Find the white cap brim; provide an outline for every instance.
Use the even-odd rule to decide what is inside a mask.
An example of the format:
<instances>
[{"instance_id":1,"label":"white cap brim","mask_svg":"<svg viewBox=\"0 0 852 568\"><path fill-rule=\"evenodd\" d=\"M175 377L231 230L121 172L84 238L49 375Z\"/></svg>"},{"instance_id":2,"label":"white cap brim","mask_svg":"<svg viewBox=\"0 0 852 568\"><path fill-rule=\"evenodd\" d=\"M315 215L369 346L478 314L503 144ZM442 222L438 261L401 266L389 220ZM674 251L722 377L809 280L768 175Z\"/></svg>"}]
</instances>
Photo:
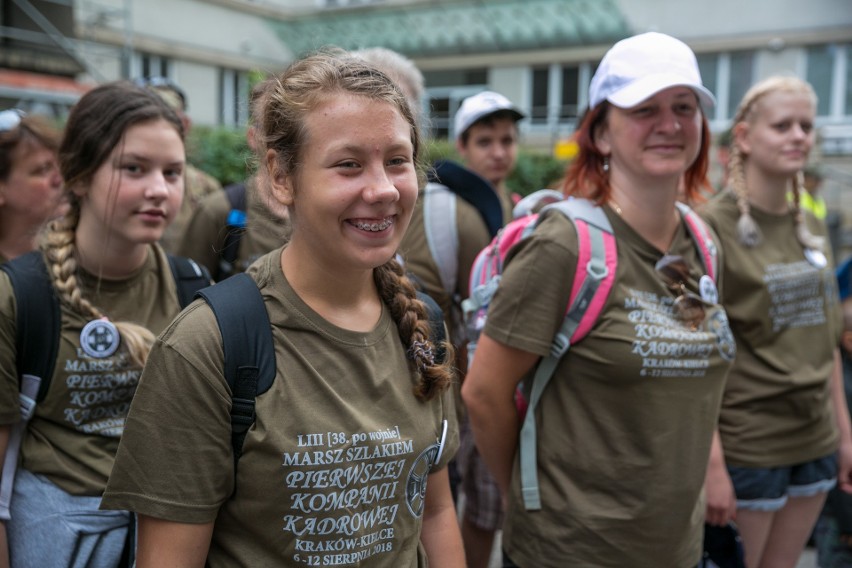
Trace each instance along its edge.
<instances>
[{"instance_id":1,"label":"white cap brim","mask_svg":"<svg viewBox=\"0 0 852 568\"><path fill-rule=\"evenodd\" d=\"M634 81L623 88L609 95L606 99L612 104L621 108L631 108L650 98L659 92L672 87L683 86L692 89L696 94L705 113L715 106L715 96L702 85L686 80L679 74L672 73L670 74L660 74L648 75Z\"/></svg>"}]
</instances>

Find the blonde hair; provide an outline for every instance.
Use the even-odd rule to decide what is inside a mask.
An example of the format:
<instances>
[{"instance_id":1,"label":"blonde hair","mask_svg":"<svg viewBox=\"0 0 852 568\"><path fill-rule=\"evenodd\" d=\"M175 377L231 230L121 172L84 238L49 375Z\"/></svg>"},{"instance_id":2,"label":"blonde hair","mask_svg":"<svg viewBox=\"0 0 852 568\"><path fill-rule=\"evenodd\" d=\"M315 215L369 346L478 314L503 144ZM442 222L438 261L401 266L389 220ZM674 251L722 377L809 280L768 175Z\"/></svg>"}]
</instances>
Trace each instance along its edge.
<instances>
[{"instance_id":1,"label":"blonde hair","mask_svg":"<svg viewBox=\"0 0 852 568\"><path fill-rule=\"evenodd\" d=\"M63 139L58 151L60 168L70 203L69 213L52 222L43 236L41 247L53 285L63 303L86 318L101 319L107 316L82 295L77 276L78 268L76 253L76 231L80 216L80 198L70 190L88 186L99 167L108 159L115 148L123 143L125 132L133 125L160 119L166 120L178 133L182 141L185 134L181 121L172 109L156 94L127 82L115 82L102 85L88 92L76 104L69 115ZM132 363L141 367L145 361L155 338L153 333L143 326L130 322L114 322Z\"/></svg>"},{"instance_id":2,"label":"blonde hair","mask_svg":"<svg viewBox=\"0 0 852 568\"><path fill-rule=\"evenodd\" d=\"M762 234L757 224L751 215L745 178L745 162L748 156L742 152L734 136L731 142L729 168L729 186L735 195L740 215L737 224L737 232L740 243L747 247L755 247L762 239ZM752 86L745 94L734 117L732 129L739 124L751 122L755 117L762 100L768 95L776 92L806 95L816 108L817 96L810 84L794 76L774 76L759 82ZM812 234L804 222L803 215L800 205L800 196L804 188L804 178L803 171L798 171L790 180L793 198L790 208L795 222L797 239L806 248L821 250L825 244L825 240Z\"/></svg>"},{"instance_id":3,"label":"blonde hair","mask_svg":"<svg viewBox=\"0 0 852 568\"><path fill-rule=\"evenodd\" d=\"M423 183L422 144L416 117L401 89L385 74L360 57L337 49L327 49L295 62L277 78L265 96L259 122L263 144L262 153L269 149L275 150L277 157L275 166L285 175L293 175L298 171L308 138L306 120L309 114L328 98L342 93L362 96L371 100L385 102L395 107L410 126L414 160L417 167L419 182ZM415 288L397 261L393 259L374 269L373 275L380 297L388 307L397 327L399 336L405 346L419 379L413 391L420 400L430 400L447 388L454 378L452 348L445 340L442 346L446 355L441 362L434 355L439 352L432 338L430 322L425 304L417 298Z\"/></svg>"}]
</instances>

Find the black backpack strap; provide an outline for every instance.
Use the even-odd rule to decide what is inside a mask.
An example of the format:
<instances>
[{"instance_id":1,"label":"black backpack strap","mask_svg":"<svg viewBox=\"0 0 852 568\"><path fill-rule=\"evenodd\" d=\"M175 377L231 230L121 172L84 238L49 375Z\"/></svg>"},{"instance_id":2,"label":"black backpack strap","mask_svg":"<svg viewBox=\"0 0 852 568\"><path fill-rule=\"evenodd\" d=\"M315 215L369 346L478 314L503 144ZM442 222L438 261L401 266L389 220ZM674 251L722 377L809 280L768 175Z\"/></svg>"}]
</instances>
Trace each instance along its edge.
<instances>
[{"instance_id":1,"label":"black backpack strap","mask_svg":"<svg viewBox=\"0 0 852 568\"><path fill-rule=\"evenodd\" d=\"M454 193L468 202L476 208L485 222L492 239L504 225L502 204L499 197L492 184L474 172L450 160L438 160L428 175L428 181L439 183L451 189Z\"/></svg>"},{"instance_id":2,"label":"black backpack strap","mask_svg":"<svg viewBox=\"0 0 852 568\"><path fill-rule=\"evenodd\" d=\"M182 309L192 302L197 292L203 288L210 286L211 282L211 277L208 270L189 258L182 257L169 254L168 257L169 265L176 284L179 303Z\"/></svg>"},{"instance_id":3,"label":"black backpack strap","mask_svg":"<svg viewBox=\"0 0 852 568\"><path fill-rule=\"evenodd\" d=\"M444 361L446 355L446 351L443 346L446 339L445 328L445 324L442 310L432 297L418 290L417 298L425 303L430 323L430 338L436 349L437 361Z\"/></svg>"},{"instance_id":4,"label":"black backpack strap","mask_svg":"<svg viewBox=\"0 0 852 568\"><path fill-rule=\"evenodd\" d=\"M219 272L217 276L219 280L226 278L234 273L234 263L236 262L239 250L239 243L245 231L246 223L247 199L247 189L245 183L235 183L225 187L224 190L230 206L230 210L226 221L225 236L220 255Z\"/></svg>"},{"instance_id":5,"label":"black backpack strap","mask_svg":"<svg viewBox=\"0 0 852 568\"><path fill-rule=\"evenodd\" d=\"M262 296L254 280L243 272L221 282L198 291L197 295L205 300L213 310L222 337L224 357L224 375L232 392L231 426L235 470L240 456L247 431L255 421L255 397L270 389L276 373L276 365L271 326Z\"/></svg>"},{"instance_id":6,"label":"black backpack strap","mask_svg":"<svg viewBox=\"0 0 852 568\"><path fill-rule=\"evenodd\" d=\"M33 251L0 265L0 269L8 274L15 294L17 335L16 339L17 361L17 370L19 378L26 374L41 378L36 402L43 401L52 378L59 347L61 323L60 303L51 281L41 251Z\"/></svg>"}]
</instances>

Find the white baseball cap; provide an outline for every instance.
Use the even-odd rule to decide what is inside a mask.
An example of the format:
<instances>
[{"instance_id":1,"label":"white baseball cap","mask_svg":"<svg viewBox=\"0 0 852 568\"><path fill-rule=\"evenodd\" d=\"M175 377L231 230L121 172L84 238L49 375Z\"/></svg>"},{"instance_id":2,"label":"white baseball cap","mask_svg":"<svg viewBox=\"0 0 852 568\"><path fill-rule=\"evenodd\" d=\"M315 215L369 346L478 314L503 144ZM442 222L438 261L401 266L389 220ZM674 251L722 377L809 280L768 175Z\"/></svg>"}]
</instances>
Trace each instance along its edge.
<instances>
[{"instance_id":1,"label":"white baseball cap","mask_svg":"<svg viewBox=\"0 0 852 568\"><path fill-rule=\"evenodd\" d=\"M475 122L491 114L502 111L509 111L516 121L525 117L524 113L511 103L509 99L498 93L491 91L483 91L464 100L455 115L454 130L456 140L460 139L463 133Z\"/></svg>"},{"instance_id":2,"label":"white baseball cap","mask_svg":"<svg viewBox=\"0 0 852 568\"><path fill-rule=\"evenodd\" d=\"M620 108L631 108L663 90L675 86L687 86L696 93L705 113L715 105L715 96L703 86L696 58L692 50L682 41L662 33L649 32L627 38L614 44L604 56L591 82L589 96L589 105L592 109L605 100Z\"/></svg>"}]
</instances>

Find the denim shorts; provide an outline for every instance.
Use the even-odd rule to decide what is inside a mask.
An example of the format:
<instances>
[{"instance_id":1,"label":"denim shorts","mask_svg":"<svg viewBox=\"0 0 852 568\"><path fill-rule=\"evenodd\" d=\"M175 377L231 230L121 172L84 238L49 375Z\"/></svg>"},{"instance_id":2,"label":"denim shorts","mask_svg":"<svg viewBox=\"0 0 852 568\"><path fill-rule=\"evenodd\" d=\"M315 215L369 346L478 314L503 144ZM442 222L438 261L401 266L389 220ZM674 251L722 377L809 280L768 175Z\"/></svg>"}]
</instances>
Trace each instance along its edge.
<instances>
[{"instance_id":1,"label":"denim shorts","mask_svg":"<svg viewBox=\"0 0 852 568\"><path fill-rule=\"evenodd\" d=\"M831 455L796 465L770 468L727 467L735 491L738 509L770 512L779 510L784 507L789 497L808 497L828 492L835 486L838 469L836 453Z\"/></svg>"}]
</instances>

